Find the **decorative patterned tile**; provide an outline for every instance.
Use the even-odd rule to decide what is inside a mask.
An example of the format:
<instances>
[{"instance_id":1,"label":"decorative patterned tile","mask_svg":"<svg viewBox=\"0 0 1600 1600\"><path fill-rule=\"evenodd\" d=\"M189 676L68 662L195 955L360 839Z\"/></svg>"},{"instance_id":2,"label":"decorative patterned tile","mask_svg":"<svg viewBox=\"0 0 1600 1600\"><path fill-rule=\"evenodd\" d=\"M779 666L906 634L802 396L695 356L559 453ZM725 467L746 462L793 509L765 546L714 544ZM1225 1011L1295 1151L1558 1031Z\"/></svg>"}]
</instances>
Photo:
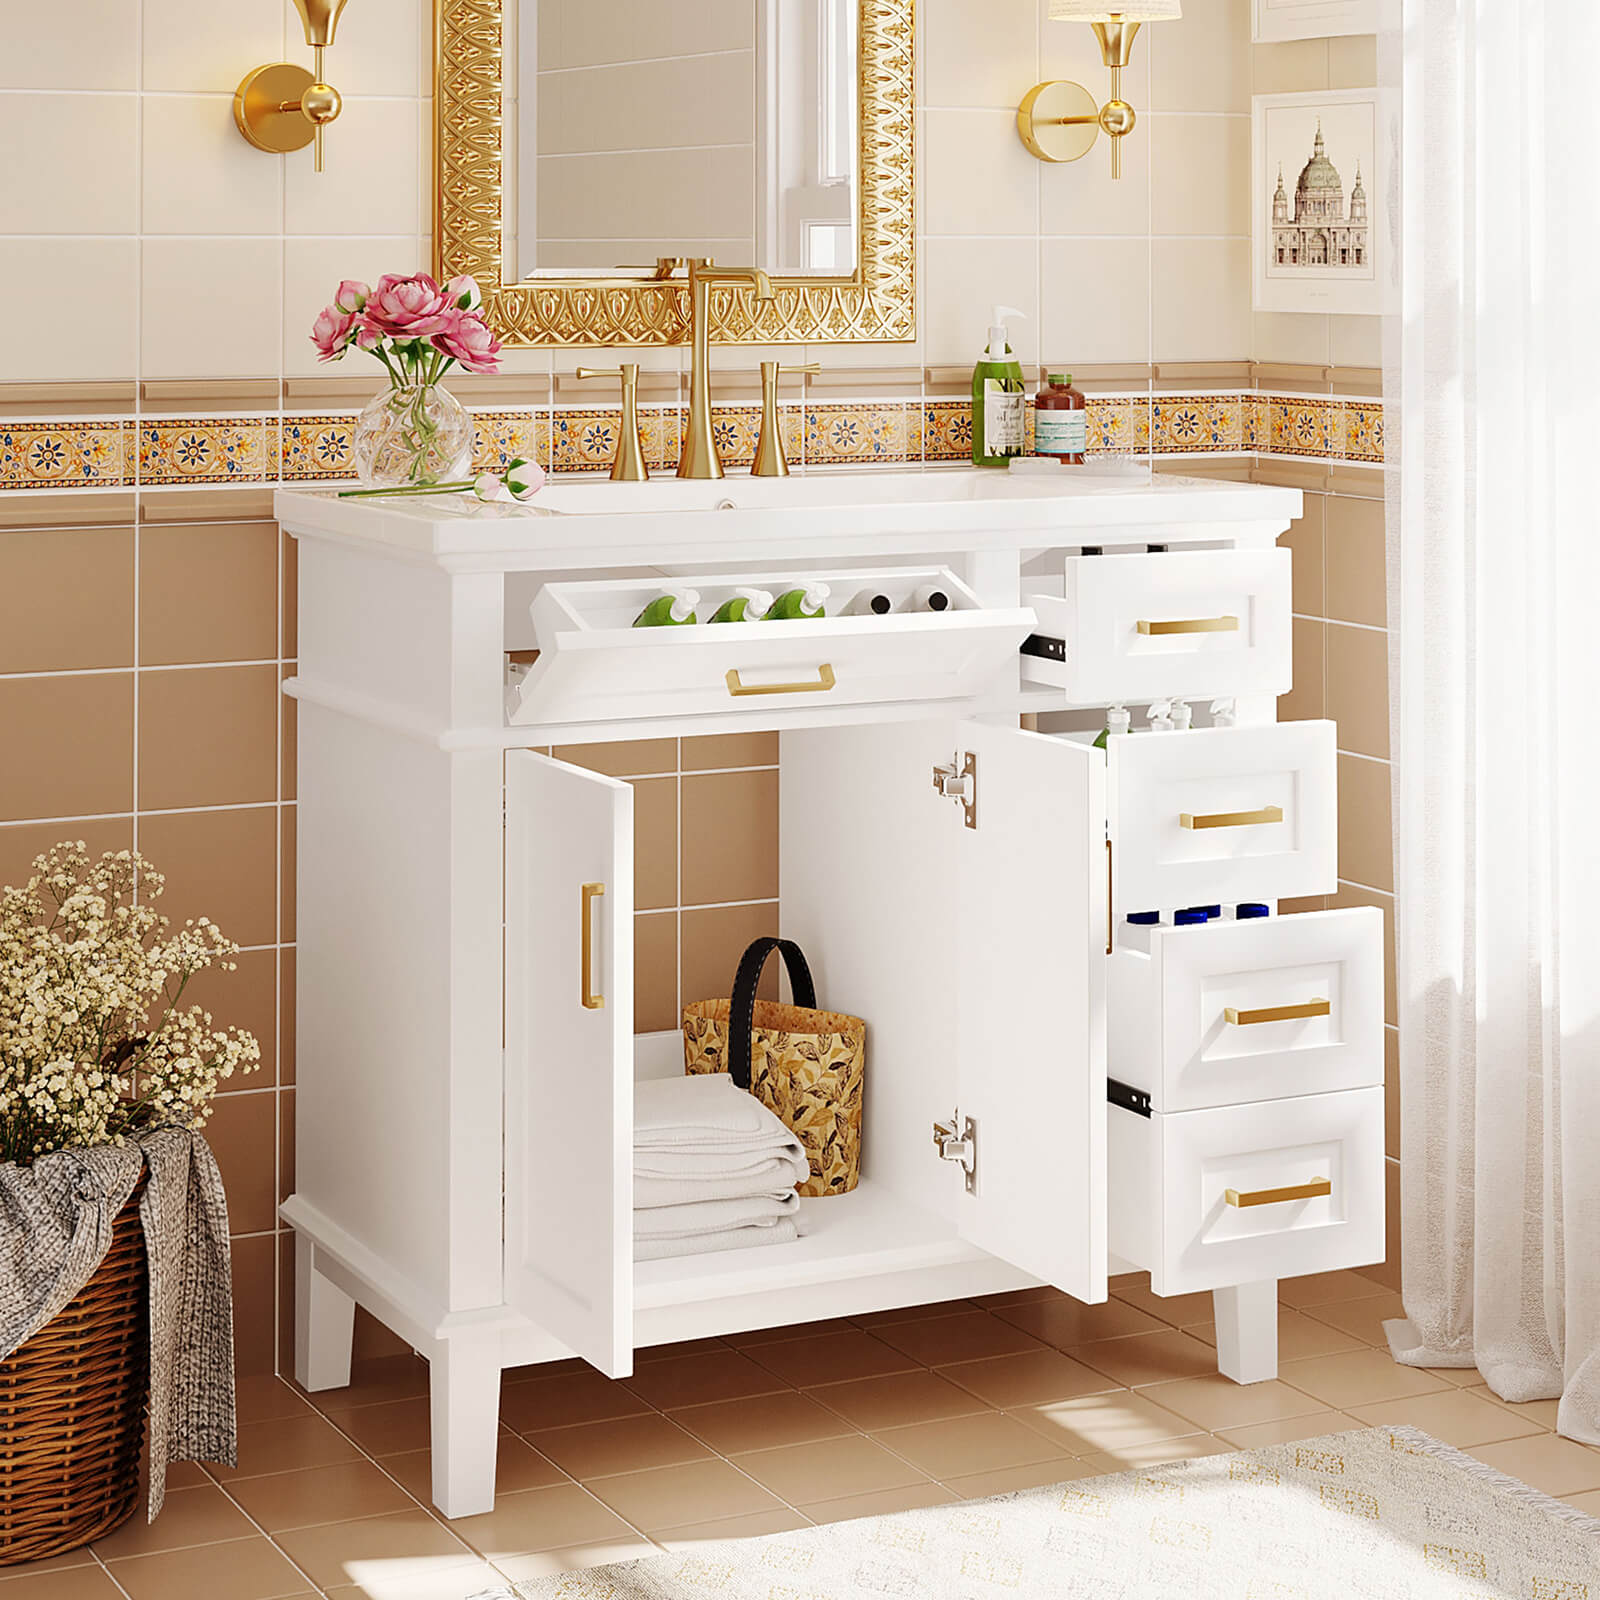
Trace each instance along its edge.
<instances>
[{"instance_id":1,"label":"decorative patterned tile","mask_svg":"<svg viewBox=\"0 0 1600 1600\"><path fill-rule=\"evenodd\" d=\"M124 420L88 422L27 422L0 426L0 490L99 487L114 487L132 483L133 422Z\"/></svg>"},{"instance_id":2,"label":"decorative patterned tile","mask_svg":"<svg viewBox=\"0 0 1600 1600\"><path fill-rule=\"evenodd\" d=\"M712 431L719 457L724 467L748 467L753 463L761 429L762 414L759 406L713 407Z\"/></svg>"},{"instance_id":3,"label":"decorative patterned tile","mask_svg":"<svg viewBox=\"0 0 1600 1600\"><path fill-rule=\"evenodd\" d=\"M1276 454L1329 457L1336 454L1340 441L1337 436L1343 429L1335 425L1343 404L1335 401L1292 397L1270 399L1267 438L1262 447Z\"/></svg>"},{"instance_id":4,"label":"decorative patterned tile","mask_svg":"<svg viewBox=\"0 0 1600 1600\"><path fill-rule=\"evenodd\" d=\"M551 416L548 465L554 473L610 471L621 435L622 415L620 408L557 408ZM680 447L679 414L676 407L639 407L639 421L647 467L656 472L676 467Z\"/></svg>"},{"instance_id":5,"label":"decorative patterned tile","mask_svg":"<svg viewBox=\"0 0 1600 1600\"><path fill-rule=\"evenodd\" d=\"M922 408L922 459L931 462L970 460L972 439L972 417L970 401L941 401L924 402Z\"/></svg>"},{"instance_id":6,"label":"decorative patterned tile","mask_svg":"<svg viewBox=\"0 0 1600 1600\"><path fill-rule=\"evenodd\" d=\"M904 462L908 456L909 434L904 403L848 402L807 407L805 429L805 462L810 465Z\"/></svg>"},{"instance_id":7,"label":"decorative patterned tile","mask_svg":"<svg viewBox=\"0 0 1600 1600\"><path fill-rule=\"evenodd\" d=\"M268 481L277 479L279 422L275 419L208 419L157 420L139 424L138 476L142 487L219 481L245 483Z\"/></svg>"},{"instance_id":8,"label":"decorative patterned tile","mask_svg":"<svg viewBox=\"0 0 1600 1600\"><path fill-rule=\"evenodd\" d=\"M1385 430L1383 409L1381 403L1362 401L1345 403L1345 433L1344 454L1348 459L1380 462L1385 460Z\"/></svg>"},{"instance_id":9,"label":"decorative patterned tile","mask_svg":"<svg viewBox=\"0 0 1600 1600\"><path fill-rule=\"evenodd\" d=\"M1261 395L1246 395L1241 403L1241 443L1244 450L1254 451L1260 448L1259 441L1263 437L1265 421L1268 407Z\"/></svg>"},{"instance_id":10,"label":"decorative patterned tile","mask_svg":"<svg viewBox=\"0 0 1600 1600\"><path fill-rule=\"evenodd\" d=\"M353 435L357 418L354 414L285 417L282 427L281 475L284 481L342 480L354 477Z\"/></svg>"},{"instance_id":11,"label":"decorative patterned tile","mask_svg":"<svg viewBox=\"0 0 1600 1600\"><path fill-rule=\"evenodd\" d=\"M1152 406L1153 449L1158 453L1234 452L1242 448L1243 420L1243 399L1235 395L1207 395L1159 396Z\"/></svg>"},{"instance_id":12,"label":"decorative patterned tile","mask_svg":"<svg viewBox=\"0 0 1600 1600\"><path fill-rule=\"evenodd\" d=\"M474 466L476 470L504 470L515 458L531 461L548 468L550 460L552 428L549 410L540 408L532 411L481 411L472 413L475 429Z\"/></svg>"},{"instance_id":13,"label":"decorative patterned tile","mask_svg":"<svg viewBox=\"0 0 1600 1600\"><path fill-rule=\"evenodd\" d=\"M1143 412L1147 438L1148 410L1143 405L1123 397L1091 397L1087 403L1089 450L1099 453L1131 451L1136 448L1137 433L1136 412Z\"/></svg>"}]
</instances>

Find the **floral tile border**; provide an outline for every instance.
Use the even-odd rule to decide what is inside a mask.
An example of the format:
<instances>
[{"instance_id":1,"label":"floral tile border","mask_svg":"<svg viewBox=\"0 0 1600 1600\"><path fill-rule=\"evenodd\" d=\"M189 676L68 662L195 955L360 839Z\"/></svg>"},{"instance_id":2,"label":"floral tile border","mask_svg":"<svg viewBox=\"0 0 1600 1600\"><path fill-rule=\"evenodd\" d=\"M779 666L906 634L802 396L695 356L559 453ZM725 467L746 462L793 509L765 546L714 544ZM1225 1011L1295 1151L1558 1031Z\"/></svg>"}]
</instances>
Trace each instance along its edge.
<instances>
[{"instance_id":1,"label":"floral tile border","mask_svg":"<svg viewBox=\"0 0 1600 1600\"><path fill-rule=\"evenodd\" d=\"M234 417L34 421L0 424L0 491L348 481L354 477L354 413L332 412ZM1378 400L1236 392L1090 396L1086 410L1090 451L1158 456L1254 453L1371 465L1385 461L1384 409ZM971 411L964 396L917 401L859 400L781 407L786 454L792 465L823 466L959 462L971 457ZM622 419L617 407L570 406L476 411L475 466L502 468L518 455L559 473L599 473L611 469ZM673 470L681 450L683 415L679 406L644 405L639 410L647 464L656 472ZM759 434L760 408L744 404L716 407L713 424L724 462L735 469L751 464ZM1028 408L1030 449L1034 412Z\"/></svg>"}]
</instances>

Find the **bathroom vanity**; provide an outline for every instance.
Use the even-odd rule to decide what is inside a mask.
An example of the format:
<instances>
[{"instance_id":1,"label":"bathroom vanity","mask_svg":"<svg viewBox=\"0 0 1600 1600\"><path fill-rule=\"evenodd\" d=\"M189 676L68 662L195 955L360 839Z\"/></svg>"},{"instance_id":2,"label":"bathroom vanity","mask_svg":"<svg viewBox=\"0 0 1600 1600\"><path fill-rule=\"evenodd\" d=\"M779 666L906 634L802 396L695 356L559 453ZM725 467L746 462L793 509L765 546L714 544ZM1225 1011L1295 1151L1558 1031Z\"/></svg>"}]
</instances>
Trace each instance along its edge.
<instances>
[{"instance_id":1,"label":"bathroom vanity","mask_svg":"<svg viewBox=\"0 0 1600 1600\"><path fill-rule=\"evenodd\" d=\"M1109 1272L1147 1269L1157 1294L1215 1291L1219 1368L1242 1383L1275 1375L1277 1279L1378 1262L1384 1253L1382 920L1370 907L1173 928L1174 908L1319 896L1336 889L1335 727L1327 722L1276 723L1276 697L1291 686L1289 553L1275 544L1300 509L1297 490L1063 467L1038 476L941 468L715 482L553 483L530 505L497 517L465 498L356 500L285 490L276 512L299 546L298 802L298 1187L281 1211L296 1232L296 1378L313 1391L349 1382L353 1306L359 1302L431 1361L434 1501L451 1518L491 1508L501 1370L576 1354L615 1378L650 1344L1050 1283L1088 1303L1105 1299ZM808 952L824 1003L869 1021L863 1182L850 1196L804 1201L810 1231L791 1244L636 1264L632 1258L632 1096L637 1077L682 1072L680 1036L633 1034L633 794L628 784L548 757L552 745L779 729L782 929ZM900 596L933 579L955 599L948 612L633 630L640 606L676 580L704 594L821 576L838 602L871 585ZM1176 696L1196 704L1189 731L1141 731L1148 701ZM1117 703L1136 708L1136 732L1093 745L1100 719L1067 714ZM1125 917L1159 908L1168 924L1135 936ZM1217 698L1235 701L1233 725L1208 725Z\"/></svg>"}]
</instances>

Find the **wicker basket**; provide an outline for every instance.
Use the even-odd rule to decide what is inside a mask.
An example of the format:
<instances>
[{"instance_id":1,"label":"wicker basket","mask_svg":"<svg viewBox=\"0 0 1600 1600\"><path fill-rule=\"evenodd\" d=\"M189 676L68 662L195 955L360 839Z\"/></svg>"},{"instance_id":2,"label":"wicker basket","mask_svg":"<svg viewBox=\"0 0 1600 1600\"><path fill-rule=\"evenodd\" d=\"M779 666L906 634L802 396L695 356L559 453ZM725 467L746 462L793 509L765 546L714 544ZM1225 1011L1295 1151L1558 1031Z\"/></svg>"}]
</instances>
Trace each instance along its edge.
<instances>
[{"instance_id":1,"label":"wicker basket","mask_svg":"<svg viewBox=\"0 0 1600 1600\"><path fill-rule=\"evenodd\" d=\"M115 1220L110 1250L83 1290L0 1366L0 1567L50 1557L104 1536L129 1518L140 1499L149 1348L147 1261L138 1205L145 1186L143 1178Z\"/></svg>"}]
</instances>

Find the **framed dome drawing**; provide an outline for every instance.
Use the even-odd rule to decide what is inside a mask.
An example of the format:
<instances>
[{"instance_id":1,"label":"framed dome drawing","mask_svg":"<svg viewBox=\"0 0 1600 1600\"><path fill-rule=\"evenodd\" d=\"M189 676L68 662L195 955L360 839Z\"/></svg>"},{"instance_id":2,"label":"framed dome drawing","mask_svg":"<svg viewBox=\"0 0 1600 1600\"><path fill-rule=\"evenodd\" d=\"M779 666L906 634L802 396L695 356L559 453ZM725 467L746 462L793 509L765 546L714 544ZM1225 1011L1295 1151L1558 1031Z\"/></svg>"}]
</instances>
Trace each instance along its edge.
<instances>
[{"instance_id":1,"label":"framed dome drawing","mask_svg":"<svg viewBox=\"0 0 1600 1600\"><path fill-rule=\"evenodd\" d=\"M1253 306L1261 311L1380 315L1394 307L1397 278L1395 188L1393 179L1398 133L1390 97L1374 89L1255 96L1253 103L1252 218Z\"/></svg>"},{"instance_id":2,"label":"framed dome drawing","mask_svg":"<svg viewBox=\"0 0 1600 1600\"><path fill-rule=\"evenodd\" d=\"M1258 43L1378 32L1379 23L1379 0L1253 0L1253 39Z\"/></svg>"}]
</instances>

